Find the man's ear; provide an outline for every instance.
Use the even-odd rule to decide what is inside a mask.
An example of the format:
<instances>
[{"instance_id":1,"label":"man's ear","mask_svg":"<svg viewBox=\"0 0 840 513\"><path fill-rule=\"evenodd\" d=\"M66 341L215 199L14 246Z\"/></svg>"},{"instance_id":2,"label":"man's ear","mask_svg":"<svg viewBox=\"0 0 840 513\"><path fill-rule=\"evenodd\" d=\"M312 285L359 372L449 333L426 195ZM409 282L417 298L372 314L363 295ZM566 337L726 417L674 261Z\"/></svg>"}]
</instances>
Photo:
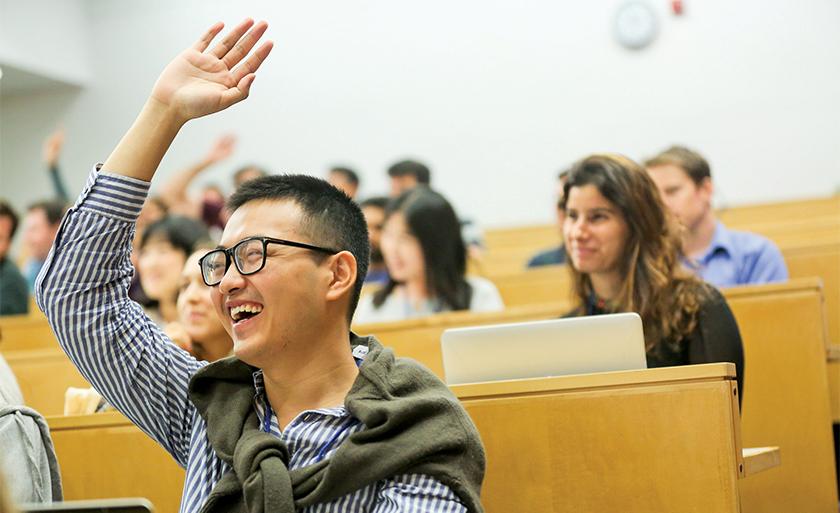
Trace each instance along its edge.
<instances>
[{"instance_id":1,"label":"man's ear","mask_svg":"<svg viewBox=\"0 0 840 513\"><path fill-rule=\"evenodd\" d=\"M710 177L704 177L702 181L696 186L698 190L706 201L711 205L712 200L714 192L714 188L713 183Z\"/></svg>"},{"instance_id":2,"label":"man's ear","mask_svg":"<svg viewBox=\"0 0 840 513\"><path fill-rule=\"evenodd\" d=\"M329 301L335 301L348 294L352 294L352 291L355 285L357 274L357 263L353 254L348 251L342 251L332 257L330 267L332 276L328 288L326 298Z\"/></svg>"}]
</instances>

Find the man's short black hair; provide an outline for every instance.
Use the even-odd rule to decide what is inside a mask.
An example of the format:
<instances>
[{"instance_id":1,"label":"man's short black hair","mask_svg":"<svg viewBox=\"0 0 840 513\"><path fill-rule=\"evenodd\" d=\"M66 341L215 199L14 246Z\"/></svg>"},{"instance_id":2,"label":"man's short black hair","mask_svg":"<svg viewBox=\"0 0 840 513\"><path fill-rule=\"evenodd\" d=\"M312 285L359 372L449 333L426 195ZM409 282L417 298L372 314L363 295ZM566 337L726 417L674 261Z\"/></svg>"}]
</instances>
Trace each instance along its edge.
<instances>
[{"instance_id":1,"label":"man's short black hair","mask_svg":"<svg viewBox=\"0 0 840 513\"><path fill-rule=\"evenodd\" d=\"M427 166L419 162L411 160L405 160L393 164L388 170L388 175L391 177L414 176L419 184L430 185L430 171Z\"/></svg>"},{"instance_id":2,"label":"man's short black hair","mask_svg":"<svg viewBox=\"0 0 840 513\"><path fill-rule=\"evenodd\" d=\"M272 175L245 182L228 200L228 209L233 212L246 203L259 200L289 200L298 205L303 214L301 230L310 237L313 244L320 246L349 251L355 258L357 263L357 276L348 311L348 322L352 321L353 315L357 306L369 264L370 252L367 224L359 206L343 192L322 179L306 175Z\"/></svg>"},{"instance_id":3,"label":"man's short black hair","mask_svg":"<svg viewBox=\"0 0 840 513\"><path fill-rule=\"evenodd\" d=\"M362 209L366 207L373 207L385 210L386 207L391 200L389 197L381 196L375 196L366 199L359 204Z\"/></svg>"},{"instance_id":4,"label":"man's short black hair","mask_svg":"<svg viewBox=\"0 0 840 513\"><path fill-rule=\"evenodd\" d=\"M0 200L0 217L8 217L11 222L11 227L10 240L14 237L19 223L19 219L17 214L9 204L3 200Z\"/></svg>"},{"instance_id":5,"label":"man's short black hair","mask_svg":"<svg viewBox=\"0 0 840 513\"><path fill-rule=\"evenodd\" d=\"M53 226L58 225L63 217L68 208L67 204L62 200L54 199L35 202L28 207L27 211L39 210L43 210L47 219L49 224Z\"/></svg>"},{"instance_id":6,"label":"man's short black hair","mask_svg":"<svg viewBox=\"0 0 840 513\"><path fill-rule=\"evenodd\" d=\"M351 169L347 167L332 167L329 173L336 173L342 175L347 181L356 186L358 186L360 181L357 173Z\"/></svg>"}]
</instances>

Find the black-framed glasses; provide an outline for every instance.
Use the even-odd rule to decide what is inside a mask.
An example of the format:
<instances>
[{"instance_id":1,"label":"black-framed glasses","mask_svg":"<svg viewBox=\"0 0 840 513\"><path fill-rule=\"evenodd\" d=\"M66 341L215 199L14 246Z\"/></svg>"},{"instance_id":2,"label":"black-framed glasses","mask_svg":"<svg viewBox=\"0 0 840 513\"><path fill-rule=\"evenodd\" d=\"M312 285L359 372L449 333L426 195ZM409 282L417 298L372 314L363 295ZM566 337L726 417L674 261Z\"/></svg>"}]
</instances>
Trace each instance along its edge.
<instances>
[{"instance_id":1,"label":"black-framed glasses","mask_svg":"<svg viewBox=\"0 0 840 513\"><path fill-rule=\"evenodd\" d=\"M331 255L338 253L339 251L299 242L260 236L245 238L230 248L225 249L221 248L213 250L204 255L199 261L203 281L209 286L214 286L220 283L229 268L232 260L240 275L251 275L260 271L265 265L268 244L272 243L315 251Z\"/></svg>"}]
</instances>

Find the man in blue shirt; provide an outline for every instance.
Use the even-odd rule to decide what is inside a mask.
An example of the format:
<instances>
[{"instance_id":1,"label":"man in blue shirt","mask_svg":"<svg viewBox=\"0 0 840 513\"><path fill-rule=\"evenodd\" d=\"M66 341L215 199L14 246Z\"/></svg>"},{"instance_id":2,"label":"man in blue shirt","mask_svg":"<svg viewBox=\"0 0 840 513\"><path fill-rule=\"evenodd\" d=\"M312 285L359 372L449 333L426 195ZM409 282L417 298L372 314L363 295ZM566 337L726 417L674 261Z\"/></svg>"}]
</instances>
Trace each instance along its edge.
<instances>
[{"instance_id":1,"label":"man in blue shirt","mask_svg":"<svg viewBox=\"0 0 840 513\"><path fill-rule=\"evenodd\" d=\"M713 186L709 164L701 155L685 147L673 146L645 162L645 166L659 189L665 204L684 226L683 251L686 258L686 266L707 281L718 287L786 281L789 276L782 254L772 242L756 234L727 229L716 217L712 206Z\"/></svg>"}]
</instances>

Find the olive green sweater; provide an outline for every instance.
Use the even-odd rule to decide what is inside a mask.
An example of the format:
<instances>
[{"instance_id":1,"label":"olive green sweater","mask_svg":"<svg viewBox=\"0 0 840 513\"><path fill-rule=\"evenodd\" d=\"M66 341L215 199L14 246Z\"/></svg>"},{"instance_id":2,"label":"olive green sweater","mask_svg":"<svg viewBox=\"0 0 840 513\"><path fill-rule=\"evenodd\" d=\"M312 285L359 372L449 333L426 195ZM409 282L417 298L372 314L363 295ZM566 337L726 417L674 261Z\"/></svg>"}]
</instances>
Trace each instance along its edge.
<instances>
[{"instance_id":1,"label":"olive green sweater","mask_svg":"<svg viewBox=\"0 0 840 513\"><path fill-rule=\"evenodd\" d=\"M190 396L207 425L209 442L218 456L233 468L215 485L201 513L240 512L290 513L310 505L330 501L381 480L401 474L423 474L433 477L451 488L471 513L483 511L479 497L485 466L485 456L477 430L461 404L440 380L414 361L396 357L373 337L361 337L351 334L351 345L367 345L369 352L345 401L346 409L365 425L365 429L350 435L330 458L306 467L288 471L289 450L279 438L261 431L254 405L253 368L235 358L218 361L203 368L190 381Z\"/></svg>"}]
</instances>

